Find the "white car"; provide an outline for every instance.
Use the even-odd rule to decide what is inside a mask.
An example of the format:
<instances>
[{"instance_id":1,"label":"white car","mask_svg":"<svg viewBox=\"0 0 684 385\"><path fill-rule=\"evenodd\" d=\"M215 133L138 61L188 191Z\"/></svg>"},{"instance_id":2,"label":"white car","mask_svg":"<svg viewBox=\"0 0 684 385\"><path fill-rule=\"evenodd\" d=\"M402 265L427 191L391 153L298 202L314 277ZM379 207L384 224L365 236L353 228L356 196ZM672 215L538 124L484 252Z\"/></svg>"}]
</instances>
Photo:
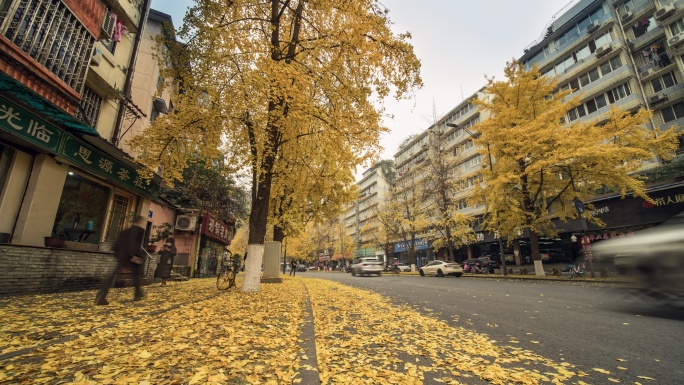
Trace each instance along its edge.
<instances>
[{"instance_id":1,"label":"white car","mask_svg":"<svg viewBox=\"0 0 684 385\"><path fill-rule=\"evenodd\" d=\"M401 263L400 263L397 265L401 272L409 272L411 271L411 267L408 265Z\"/></svg>"},{"instance_id":2,"label":"white car","mask_svg":"<svg viewBox=\"0 0 684 385\"><path fill-rule=\"evenodd\" d=\"M351 272L353 276L362 275L370 275L375 274L379 276L383 270L383 262L375 258L362 258L358 263L351 265Z\"/></svg>"},{"instance_id":3,"label":"white car","mask_svg":"<svg viewBox=\"0 0 684 385\"><path fill-rule=\"evenodd\" d=\"M421 276L432 275L436 276L441 277L448 275L453 275L459 277L463 275L463 269L459 263L439 260L430 261L430 262L424 266L420 268L419 272Z\"/></svg>"}]
</instances>

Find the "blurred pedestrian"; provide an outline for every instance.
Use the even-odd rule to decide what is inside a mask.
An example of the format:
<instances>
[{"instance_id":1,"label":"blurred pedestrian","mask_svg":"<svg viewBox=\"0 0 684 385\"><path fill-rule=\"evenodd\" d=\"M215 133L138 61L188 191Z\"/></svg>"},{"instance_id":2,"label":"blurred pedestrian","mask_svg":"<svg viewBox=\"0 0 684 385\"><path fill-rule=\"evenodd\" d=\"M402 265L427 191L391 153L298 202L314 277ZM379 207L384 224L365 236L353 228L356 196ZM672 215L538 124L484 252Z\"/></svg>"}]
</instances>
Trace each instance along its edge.
<instances>
[{"instance_id":1,"label":"blurred pedestrian","mask_svg":"<svg viewBox=\"0 0 684 385\"><path fill-rule=\"evenodd\" d=\"M295 276L296 271L297 267L297 264L295 260L293 258L291 261L291 267L290 276Z\"/></svg>"},{"instance_id":2,"label":"blurred pedestrian","mask_svg":"<svg viewBox=\"0 0 684 385\"><path fill-rule=\"evenodd\" d=\"M170 277L173 265L174 258L177 252L175 245L175 240L173 237L169 237L159 253L160 257L159 261L153 277L162 279L161 286L166 286L167 284L166 280Z\"/></svg>"},{"instance_id":3,"label":"blurred pedestrian","mask_svg":"<svg viewBox=\"0 0 684 385\"><path fill-rule=\"evenodd\" d=\"M141 287L141 280L146 254L142 247L143 240L147 221L145 217L139 215L135 217L133 225L121 232L113 246L114 256L118 262L108 277L104 280L101 288L96 297L95 302L96 305L108 305L109 303L106 298L109 290L115 283L118 269L122 267L131 269L133 274L133 279L135 288L134 293L134 300L138 301L144 298L144 293Z\"/></svg>"}]
</instances>

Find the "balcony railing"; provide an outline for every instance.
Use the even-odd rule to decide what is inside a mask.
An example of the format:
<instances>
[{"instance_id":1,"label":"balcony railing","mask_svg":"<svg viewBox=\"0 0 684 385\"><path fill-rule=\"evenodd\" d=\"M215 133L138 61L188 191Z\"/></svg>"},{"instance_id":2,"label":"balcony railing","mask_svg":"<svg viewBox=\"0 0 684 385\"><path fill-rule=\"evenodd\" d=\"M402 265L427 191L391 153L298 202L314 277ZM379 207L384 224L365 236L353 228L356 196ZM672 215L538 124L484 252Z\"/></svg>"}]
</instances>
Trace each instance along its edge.
<instances>
[{"instance_id":1,"label":"balcony railing","mask_svg":"<svg viewBox=\"0 0 684 385\"><path fill-rule=\"evenodd\" d=\"M8 6L9 11L0 14L0 32L16 46L35 60L76 92L81 93L83 87L90 58L95 40L88 30L68 8L62 1L44 0L16 0Z\"/></svg>"}]
</instances>

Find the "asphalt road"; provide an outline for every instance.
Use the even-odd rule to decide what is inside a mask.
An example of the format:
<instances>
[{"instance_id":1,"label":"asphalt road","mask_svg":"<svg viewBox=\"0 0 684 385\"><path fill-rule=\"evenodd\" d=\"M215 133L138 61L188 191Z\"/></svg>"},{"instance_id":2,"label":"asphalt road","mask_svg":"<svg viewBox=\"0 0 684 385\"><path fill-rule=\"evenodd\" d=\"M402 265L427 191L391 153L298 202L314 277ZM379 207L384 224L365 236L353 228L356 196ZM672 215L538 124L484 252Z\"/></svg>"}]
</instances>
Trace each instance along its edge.
<instances>
[{"instance_id":1,"label":"asphalt road","mask_svg":"<svg viewBox=\"0 0 684 385\"><path fill-rule=\"evenodd\" d=\"M531 350L551 359L570 362L583 371L593 375L580 379L586 382L599 384L594 368L611 371L610 377L629 384L684 384L684 311L674 311L657 307L631 297L622 286L605 284L507 280L460 277L439 278L389 274L378 277L356 277L343 273L305 272L301 276L328 279L359 288L369 289L384 295L398 304L406 304L426 314L431 314L454 325L476 330L503 344L512 344L510 340L518 340L515 346ZM649 377L656 380L643 379L637 376ZM405 325L409 333L411 325Z\"/></svg>"}]
</instances>

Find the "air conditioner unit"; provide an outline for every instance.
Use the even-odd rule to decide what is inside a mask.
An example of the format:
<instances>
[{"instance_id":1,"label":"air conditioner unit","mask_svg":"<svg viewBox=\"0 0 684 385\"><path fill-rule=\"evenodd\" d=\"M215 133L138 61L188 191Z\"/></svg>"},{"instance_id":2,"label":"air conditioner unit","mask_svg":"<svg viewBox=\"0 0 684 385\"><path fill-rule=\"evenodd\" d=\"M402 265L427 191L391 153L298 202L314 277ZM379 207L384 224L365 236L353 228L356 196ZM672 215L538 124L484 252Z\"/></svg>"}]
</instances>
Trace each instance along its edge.
<instances>
[{"instance_id":1,"label":"air conditioner unit","mask_svg":"<svg viewBox=\"0 0 684 385\"><path fill-rule=\"evenodd\" d=\"M588 33L592 33L595 31L599 28L601 24L597 21L592 21L587 27L587 29Z\"/></svg>"},{"instance_id":2,"label":"air conditioner unit","mask_svg":"<svg viewBox=\"0 0 684 385\"><path fill-rule=\"evenodd\" d=\"M597 58L600 58L606 55L612 51L612 47L610 43L607 43L597 49L595 53Z\"/></svg>"},{"instance_id":3,"label":"air conditioner unit","mask_svg":"<svg viewBox=\"0 0 684 385\"><path fill-rule=\"evenodd\" d=\"M681 45L684 40L684 32L682 32L676 35L675 35L669 39L668 40L668 45L675 48Z\"/></svg>"},{"instance_id":4,"label":"air conditioner unit","mask_svg":"<svg viewBox=\"0 0 684 385\"><path fill-rule=\"evenodd\" d=\"M655 73L655 69L653 68L648 68L641 73L642 77L648 77Z\"/></svg>"},{"instance_id":5,"label":"air conditioner unit","mask_svg":"<svg viewBox=\"0 0 684 385\"><path fill-rule=\"evenodd\" d=\"M634 15L632 11L626 11L621 17L621 21L624 23L630 20L633 16Z\"/></svg>"},{"instance_id":6,"label":"air conditioner unit","mask_svg":"<svg viewBox=\"0 0 684 385\"><path fill-rule=\"evenodd\" d=\"M102 52L98 49L94 49L93 55L91 56L90 63L91 66L99 66L101 62L102 58Z\"/></svg>"},{"instance_id":7,"label":"air conditioner unit","mask_svg":"<svg viewBox=\"0 0 684 385\"><path fill-rule=\"evenodd\" d=\"M665 101L669 98L662 92L660 92L654 95L649 98L649 103L652 105L654 105Z\"/></svg>"},{"instance_id":8,"label":"air conditioner unit","mask_svg":"<svg viewBox=\"0 0 684 385\"><path fill-rule=\"evenodd\" d=\"M654 16L657 21L662 21L669 17L674 13L676 9L674 5L670 4L668 4L659 9L655 11Z\"/></svg>"},{"instance_id":9,"label":"air conditioner unit","mask_svg":"<svg viewBox=\"0 0 684 385\"><path fill-rule=\"evenodd\" d=\"M111 39L113 35L114 29L116 22L116 17L111 12L106 12L101 28L101 39Z\"/></svg>"},{"instance_id":10,"label":"air conditioner unit","mask_svg":"<svg viewBox=\"0 0 684 385\"><path fill-rule=\"evenodd\" d=\"M195 231L197 223L197 217L193 215L178 215L176 219L175 230L184 231Z\"/></svg>"}]
</instances>

